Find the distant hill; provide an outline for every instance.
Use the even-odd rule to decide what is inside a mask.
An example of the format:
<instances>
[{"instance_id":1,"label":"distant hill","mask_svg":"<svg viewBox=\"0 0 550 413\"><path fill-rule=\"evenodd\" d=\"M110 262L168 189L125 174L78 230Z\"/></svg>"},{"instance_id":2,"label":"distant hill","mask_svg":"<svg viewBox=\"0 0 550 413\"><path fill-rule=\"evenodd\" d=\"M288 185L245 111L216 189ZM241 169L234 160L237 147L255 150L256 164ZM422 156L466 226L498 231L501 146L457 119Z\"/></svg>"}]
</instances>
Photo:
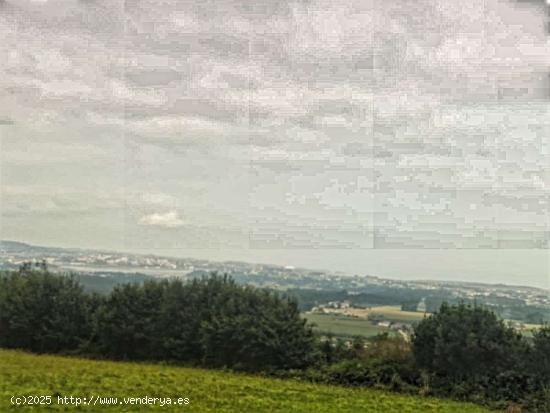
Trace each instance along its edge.
<instances>
[{"instance_id":1,"label":"distant hill","mask_svg":"<svg viewBox=\"0 0 550 413\"><path fill-rule=\"evenodd\" d=\"M26 250L38 249L42 249L43 250L48 248L34 246L24 243L21 242L11 241L0 240L0 252L18 252Z\"/></svg>"},{"instance_id":2,"label":"distant hill","mask_svg":"<svg viewBox=\"0 0 550 413\"><path fill-rule=\"evenodd\" d=\"M488 306L502 318L530 324L550 321L550 292L539 288L509 285L425 280L407 280L387 279L369 275L346 274L332 271L323 271L287 266L231 261L214 261L199 259L161 256L157 255L70 248L41 247L14 241L0 241L0 270L16 270L23 262L46 262L51 272L74 273L86 289L99 292L109 292L116 284L140 282L154 277L169 278L175 277L186 280L202 277L213 272L230 275L236 282L279 291L286 291L299 300L301 310L307 311L318 305L333 301L348 301L355 306L394 305L431 312L436 311L443 302L454 303L463 302L476 303Z\"/></svg>"},{"instance_id":3,"label":"distant hill","mask_svg":"<svg viewBox=\"0 0 550 413\"><path fill-rule=\"evenodd\" d=\"M140 283L149 280L153 280L157 277L138 273L133 274L121 273L109 273L95 274L77 273L73 276L78 280L85 290L101 293L109 293L116 285L132 283Z\"/></svg>"},{"instance_id":4,"label":"distant hill","mask_svg":"<svg viewBox=\"0 0 550 413\"><path fill-rule=\"evenodd\" d=\"M359 412L382 413L490 413L490 411L478 406L437 399L393 394L378 391L312 384L290 380L270 379L218 371L150 365L139 363L106 362L54 356L40 356L14 351L0 350L0 378L4 397L0 397L0 411L16 410L22 413L40 411L82 411L102 413L148 411L210 413L288 413L355 413ZM27 405L18 407L10 405L11 395L19 396L28 395L52 396L50 405ZM158 403L154 408L138 404L130 405L128 398L142 398L146 396L161 398L171 397L172 404L160 407ZM81 401L95 405L67 406L58 404L58 397L80 397ZM175 405L178 400L183 404L186 397L190 404ZM43 397L42 402L47 403L47 399ZM114 404L104 405L107 401Z\"/></svg>"},{"instance_id":5,"label":"distant hill","mask_svg":"<svg viewBox=\"0 0 550 413\"><path fill-rule=\"evenodd\" d=\"M376 285L435 289L439 288L452 289L487 290L496 291L520 290L525 293L549 295L547 290L535 287L519 285L491 284L461 281L407 280L387 279L370 275L354 275L331 271L324 271L269 264L226 261L221 262L188 258L181 258L162 256L151 254L136 254L102 250L37 246L21 242L0 239L0 268L14 268L13 261L30 260L40 260L46 258L50 260L49 265L51 269L67 269L82 272L94 272L103 273L107 272L138 273L158 276L191 274L192 276L206 274L212 271L251 275L242 281L254 283L258 275L269 275L269 283L285 288L300 287L322 289L342 289L353 290L359 280L371 286ZM310 283L315 285L293 285L295 279L302 279L305 284ZM77 267L84 264L88 267L82 270ZM290 285L284 285L283 280Z\"/></svg>"}]
</instances>

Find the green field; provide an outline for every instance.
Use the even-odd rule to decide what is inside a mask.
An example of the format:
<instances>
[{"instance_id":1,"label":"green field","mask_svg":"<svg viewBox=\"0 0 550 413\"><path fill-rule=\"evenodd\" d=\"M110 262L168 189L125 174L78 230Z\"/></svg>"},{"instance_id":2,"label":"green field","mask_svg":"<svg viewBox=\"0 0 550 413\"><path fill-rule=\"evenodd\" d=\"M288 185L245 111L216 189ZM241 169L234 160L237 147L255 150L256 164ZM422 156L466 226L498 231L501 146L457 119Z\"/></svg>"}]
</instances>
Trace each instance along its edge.
<instances>
[{"instance_id":1,"label":"green field","mask_svg":"<svg viewBox=\"0 0 550 413\"><path fill-rule=\"evenodd\" d=\"M377 326L365 318L358 318L337 314L328 314L308 313L303 316L310 322L316 325L315 329L320 332L327 333L331 333L338 336L355 336L372 337L378 334L386 332L394 333L394 331L387 328Z\"/></svg>"},{"instance_id":2,"label":"green field","mask_svg":"<svg viewBox=\"0 0 550 413\"><path fill-rule=\"evenodd\" d=\"M237 413L287 412L320 413L366 412L373 413L488 413L489 411L477 406L434 399L391 394L379 391L310 384L296 381L263 378L218 371L132 363L94 361L53 356L39 356L16 351L0 350L0 412L70 411L107 413L114 412L160 411L164 412ZM72 396L77 397L117 397L119 402L124 397L154 397L189 398L189 405L169 405L152 407L144 405L61 406L56 403L57 396ZM11 396L52 395L54 401L50 406L18 407L9 405Z\"/></svg>"},{"instance_id":3,"label":"green field","mask_svg":"<svg viewBox=\"0 0 550 413\"><path fill-rule=\"evenodd\" d=\"M371 314L378 314L384 317L384 319L395 322L408 323L418 322L422 320L426 315L422 312L418 312L402 311L399 306L377 306L364 310L366 315Z\"/></svg>"}]
</instances>

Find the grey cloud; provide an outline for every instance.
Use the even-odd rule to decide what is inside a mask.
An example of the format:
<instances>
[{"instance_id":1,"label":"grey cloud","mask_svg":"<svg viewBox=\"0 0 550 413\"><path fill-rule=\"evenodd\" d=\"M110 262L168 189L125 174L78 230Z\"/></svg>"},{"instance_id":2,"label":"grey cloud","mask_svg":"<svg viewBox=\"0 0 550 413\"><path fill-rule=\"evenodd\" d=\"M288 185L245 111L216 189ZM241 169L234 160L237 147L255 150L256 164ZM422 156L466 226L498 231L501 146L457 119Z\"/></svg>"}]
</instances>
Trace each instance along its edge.
<instances>
[{"instance_id":1,"label":"grey cloud","mask_svg":"<svg viewBox=\"0 0 550 413\"><path fill-rule=\"evenodd\" d=\"M124 75L127 81L131 82L139 86L151 87L168 85L175 82L182 82L183 75L175 70L159 68L149 70L144 70L126 71Z\"/></svg>"},{"instance_id":2,"label":"grey cloud","mask_svg":"<svg viewBox=\"0 0 550 413\"><path fill-rule=\"evenodd\" d=\"M542 137L548 136L547 110L543 107L548 95L548 43L539 7L497 0L452 2L444 1L273 1L73 1L37 3L11 0L0 11L0 33L5 41L1 47L0 87L10 93L0 96L13 127L3 140L2 176L5 183L25 186L37 181L70 193L78 184L93 192L90 181L110 191L123 187L129 191L107 205L128 205L129 234L156 234L169 225L180 236L194 231L206 246L213 229L190 229L169 213L182 209L198 225L219 224L232 247L252 233L256 246L350 248L442 247L543 246L546 213L548 152ZM72 202L97 204L81 193L55 199L55 210L79 210ZM37 213L31 206L44 200L20 196L15 210ZM133 194L166 193L164 204ZM490 207L501 212L500 220L486 222ZM251 212L256 220L242 223L243 211ZM522 234L510 216L526 224ZM237 188L227 193L228 178ZM289 186L276 186L277 181L293 181ZM520 201L509 193L523 190ZM57 169L44 171L57 162ZM36 152L24 155L31 146Z\"/></svg>"}]
</instances>

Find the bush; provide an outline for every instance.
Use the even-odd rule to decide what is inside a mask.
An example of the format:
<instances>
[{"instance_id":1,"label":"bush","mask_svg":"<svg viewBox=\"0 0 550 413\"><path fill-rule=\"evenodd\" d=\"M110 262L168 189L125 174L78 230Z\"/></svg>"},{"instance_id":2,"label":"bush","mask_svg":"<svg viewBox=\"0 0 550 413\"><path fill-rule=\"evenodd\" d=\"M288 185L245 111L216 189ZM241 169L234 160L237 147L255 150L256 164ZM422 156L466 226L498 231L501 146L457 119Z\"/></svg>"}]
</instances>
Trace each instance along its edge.
<instances>
[{"instance_id":1,"label":"bush","mask_svg":"<svg viewBox=\"0 0 550 413\"><path fill-rule=\"evenodd\" d=\"M421 321L416 327L412 344L415 359L419 368L439 376L446 377L453 382L458 382L475 378L495 377L499 374L513 370L520 370L524 361L528 347L520 334L500 320L491 312L481 307L461 305L451 307L444 304L439 312Z\"/></svg>"},{"instance_id":2,"label":"bush","mask_svg":"<svg viewBox=\"0 0 550 413\"><path fill-rule=\"evenodd\" d=\"M25 266L16 272L11 272L0 278L0 346L8 348L15 348L24 349L36 352L45 352L54 353L75 351L88 339L91 329L91 313L94 301L93 297L85 293L73 277L61 277L50 274L45 268L34 269L29 266Z\"/></svg>"},{"instance_id":3,"label":"bush","mask_svg":"<svg viewBox=\"0 0 550 413\"><path fill-rule=\"evenodd\" d=\"M550 388L550 325L545 325L544 327L536 331L535 330L533 341L533 350L529 362L529 368L544 385Z\"/></svg>"},{"instance_id":4,"label":"bush","mask_svg":"<svg viewBox=\"0 0 550 413\"><path fill-rule=\"evenodd\" d=\"M237 285L230 277L216 275L187 283L178 280L164 281L147 281L142 284L127 284L118 286L104 299L85 293L73 277L50 274L46 268L35 269L26 265L18 272L12 272L0 278L0 346L40 352L59 352L78 351L82 354L125 360L162 360L247 370L267 370L302 368L312 364L315 356L315 338L311 329L301 317L296 302L263 290Z\"/></svg>"},{"instance_id":5,"label":"bush","mask_svg":"<svg viewBox=\"0 0 550 413\"><path fill-rule=\"evenodd\" d=\"M443 305L439 312L425 319L416 327L413 339L413 353L417 367L430 377L430 390L433 394L487 404L495 408L503 408L513 402L524 407L528 412L548 411L550 392L546 393L544 389L550 388L550 333L547 327L535 333L532 345L523 337L488 310L480 307L461 304L456 306Z\"/></svg>"}]
</instances>

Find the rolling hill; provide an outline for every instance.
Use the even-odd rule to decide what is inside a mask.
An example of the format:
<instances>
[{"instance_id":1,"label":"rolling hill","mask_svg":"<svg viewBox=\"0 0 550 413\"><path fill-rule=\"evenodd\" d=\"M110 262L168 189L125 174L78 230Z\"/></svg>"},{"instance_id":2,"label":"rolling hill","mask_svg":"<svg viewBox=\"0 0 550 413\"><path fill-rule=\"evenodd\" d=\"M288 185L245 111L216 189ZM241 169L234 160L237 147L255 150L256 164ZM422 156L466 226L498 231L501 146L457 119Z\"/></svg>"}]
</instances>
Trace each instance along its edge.
<instances>
[{"instance_id":1,"label":"rolling hill","mask_svg":"<svg viewBox=\"0 0 550 413\"><path fill-rule=\"evenodd\" d=\"M367 412L374 413L490 413L486 409L473 405L435 399L400 395L378 391L312 384L290 380L271 379L219 371L135 363L96 361L66 357L38 355L8 350L0 350L0 411L34 412L39 411L79 411L104 413L145 411L219 413L260 413L264 412L343 413ZM10 404L12 396L21 397L32 395L51 396L50 404L20 406L16 408ZM70 400L71 396L80 398L81 406L58 404L58 398ZM143 397L158 398L155 405L145 405ZM48 403L48 398L26 399L29 401ZM171 405L165 399L170 397Z\"/></svg>"}]
</instances>

